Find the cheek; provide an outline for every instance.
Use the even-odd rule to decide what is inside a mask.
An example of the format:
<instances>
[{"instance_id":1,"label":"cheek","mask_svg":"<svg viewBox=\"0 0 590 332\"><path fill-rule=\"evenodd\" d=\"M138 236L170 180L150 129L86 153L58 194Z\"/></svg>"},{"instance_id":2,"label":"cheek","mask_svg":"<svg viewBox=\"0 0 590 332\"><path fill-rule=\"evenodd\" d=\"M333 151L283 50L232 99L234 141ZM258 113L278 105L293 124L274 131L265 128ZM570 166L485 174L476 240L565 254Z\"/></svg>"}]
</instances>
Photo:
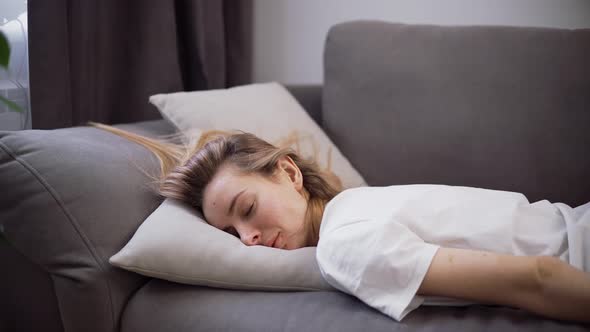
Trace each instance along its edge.
<instances>
[{"instance_id":1,"label":"cheek","mask_svg":"<svg viewBox=\"0 0 590 332\"><path fill-rule=\"evenodd\" d=\"M259 200L259 207L257 210L257 219L262 226L271 227L282 226L281 222L282 218L280 218L284 215L283 208L276 199L271 199L267 200Z\"/></svg>"},{"instance_id":2,"label":"cheek","mask_svg":"<svg viewBox=\"0 0 590 332\"><path fill-rule=\"evenodd\" d=\"M272 227L280 227L285 230L295 230L299 228L304 217L305 207L301 205L300 198L289 196L282 193L284 195L277 194L270 197L265 201L261 201L260 204L264 204L264 207L260 206L259 210L261 221L266 225Z\"/></svg>"},{"instance_id":3,"label":"cheek","mask_svg":"<svg viewBox=\"0 0 590 332\"><path fill-rule=\"evenodd\" d=\"M261 227L263 225L267 227L284 227L286 220L285 216L289 216L288 205L288 200L280 190L270 190L263 193L259 193L257 214L256 218L260 218Z\"/></svg>"}]
</instances>

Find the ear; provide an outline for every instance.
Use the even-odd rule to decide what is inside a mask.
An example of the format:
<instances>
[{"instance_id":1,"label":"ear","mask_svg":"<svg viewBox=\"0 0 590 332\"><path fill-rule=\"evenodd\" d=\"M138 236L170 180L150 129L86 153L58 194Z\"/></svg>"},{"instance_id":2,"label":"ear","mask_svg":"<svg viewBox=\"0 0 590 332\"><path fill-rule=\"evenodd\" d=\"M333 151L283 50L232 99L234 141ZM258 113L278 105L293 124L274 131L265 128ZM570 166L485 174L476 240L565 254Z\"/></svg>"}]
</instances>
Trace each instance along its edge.
<instances>
[{"instance_id":1,"label":"ear","mask_svg":"<svg viewBox=\"0 0 590 332\"><path fill-rule=\"evenodd\" d=\"M302 174L299 168L293 160L289 156L285 156L278 160L278 164L279 170L282 176L286 175L289 180L294 186L297 191L301 191L303 184L303 179Z\"/></svg>"}]
</instances>

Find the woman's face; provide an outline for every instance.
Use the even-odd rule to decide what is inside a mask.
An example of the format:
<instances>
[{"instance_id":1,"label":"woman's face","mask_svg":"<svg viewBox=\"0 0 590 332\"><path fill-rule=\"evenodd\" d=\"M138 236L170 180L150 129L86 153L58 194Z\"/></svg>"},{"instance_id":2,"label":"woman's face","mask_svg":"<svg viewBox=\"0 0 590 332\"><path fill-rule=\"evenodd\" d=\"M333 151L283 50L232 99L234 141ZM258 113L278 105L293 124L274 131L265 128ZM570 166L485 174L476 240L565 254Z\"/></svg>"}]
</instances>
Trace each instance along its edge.
<instances>
[{"instance_id":1,"label":"woman's face","mask_svg":"<svg viewBox=\"0 0 590 332\"><path fill-rule=\"evenodd\" d=\"M307 206L307 202L303 193L302 174L290 157L284 157L278 162L275 180L256 174L242 175L231 166L225 166L221 168L206 187L204 192L203 205L204 216L208 223L219 229L226 231L238 237L246 245L253 245L272 246L276 248L291 250L308 246L309 239L307 229L304 222Z\"/></svg>"}]
</instances>

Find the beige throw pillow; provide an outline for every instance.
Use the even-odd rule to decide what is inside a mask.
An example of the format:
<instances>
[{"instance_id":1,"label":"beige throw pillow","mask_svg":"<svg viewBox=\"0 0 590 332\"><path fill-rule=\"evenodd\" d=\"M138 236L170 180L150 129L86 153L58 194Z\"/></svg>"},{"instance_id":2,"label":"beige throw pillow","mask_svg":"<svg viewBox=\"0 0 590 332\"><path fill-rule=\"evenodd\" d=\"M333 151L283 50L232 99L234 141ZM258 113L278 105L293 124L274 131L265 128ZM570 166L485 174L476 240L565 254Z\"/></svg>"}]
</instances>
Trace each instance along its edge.
<instances>
[{"instance_id":1,"label":"beige throw pillow","mask_svg":"<svg viewBox=\"0 0 590 332\"><path fill-rule=\"evenodd\" d=\"M336 290L323 279L315 258L316 247L308 247L292 250L285 250L261 246L247 246L237 238L213 227L205 222L198 212L178 201L167 198L142 224L124 248L109 259L112 265L144 275L180 283L231 289L281 291L303 291Z\"/></svg>"},{"instance_id":2,"label":"beige throw pillow","mask_svg":"<svg viewBox=\"0 0 590 332\"><path fill-rule=\"evenodd\" d=\"M315 158L322 169L329 169L340 178L343 188L349 188L367 185L364 179L290 93L287 89L277 82L246 85L225 89L170 93L153 95L148 100L156 106L162 115L188 137L199 137L201 132L212 129L225 131L236 129L252 133L273 144L280 144L295 136L300 137L299 141L295 141L293 148L304 158Z\"/></svg>"}]
</instances>

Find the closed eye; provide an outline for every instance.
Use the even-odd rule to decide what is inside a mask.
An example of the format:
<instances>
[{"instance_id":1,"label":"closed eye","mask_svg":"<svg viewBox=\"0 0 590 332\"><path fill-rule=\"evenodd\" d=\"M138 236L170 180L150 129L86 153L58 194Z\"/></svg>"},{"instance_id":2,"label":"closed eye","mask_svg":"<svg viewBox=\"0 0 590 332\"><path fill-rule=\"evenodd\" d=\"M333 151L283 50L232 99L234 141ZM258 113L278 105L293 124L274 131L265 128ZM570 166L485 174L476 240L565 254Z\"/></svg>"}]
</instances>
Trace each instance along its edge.
<instances>
[{"instance_id":1,"label":"closed eye","mask_svg":"<svg viewBox=\"0 0 590 332\"><path fill-rule=\"evenodd\" d=\"M223 230L224 231L235 236L235 237L240 238L240 237L236 230L232 227L228 227ZM248 210L245 214L244 217L247 218L252 214L254 210L255 202L253 202L250 206Z\"/></svg>"},{"instance_id":2,"label":"closed eye","mask_svg":"<svg viewBox=\"0 0 590 332\"><path fill-rule=\"evenodd\" d=\"M253 202L245 215L245 217L249 217L253 210L254 204L254 202Z\"/></svg>"}]
</instances>

